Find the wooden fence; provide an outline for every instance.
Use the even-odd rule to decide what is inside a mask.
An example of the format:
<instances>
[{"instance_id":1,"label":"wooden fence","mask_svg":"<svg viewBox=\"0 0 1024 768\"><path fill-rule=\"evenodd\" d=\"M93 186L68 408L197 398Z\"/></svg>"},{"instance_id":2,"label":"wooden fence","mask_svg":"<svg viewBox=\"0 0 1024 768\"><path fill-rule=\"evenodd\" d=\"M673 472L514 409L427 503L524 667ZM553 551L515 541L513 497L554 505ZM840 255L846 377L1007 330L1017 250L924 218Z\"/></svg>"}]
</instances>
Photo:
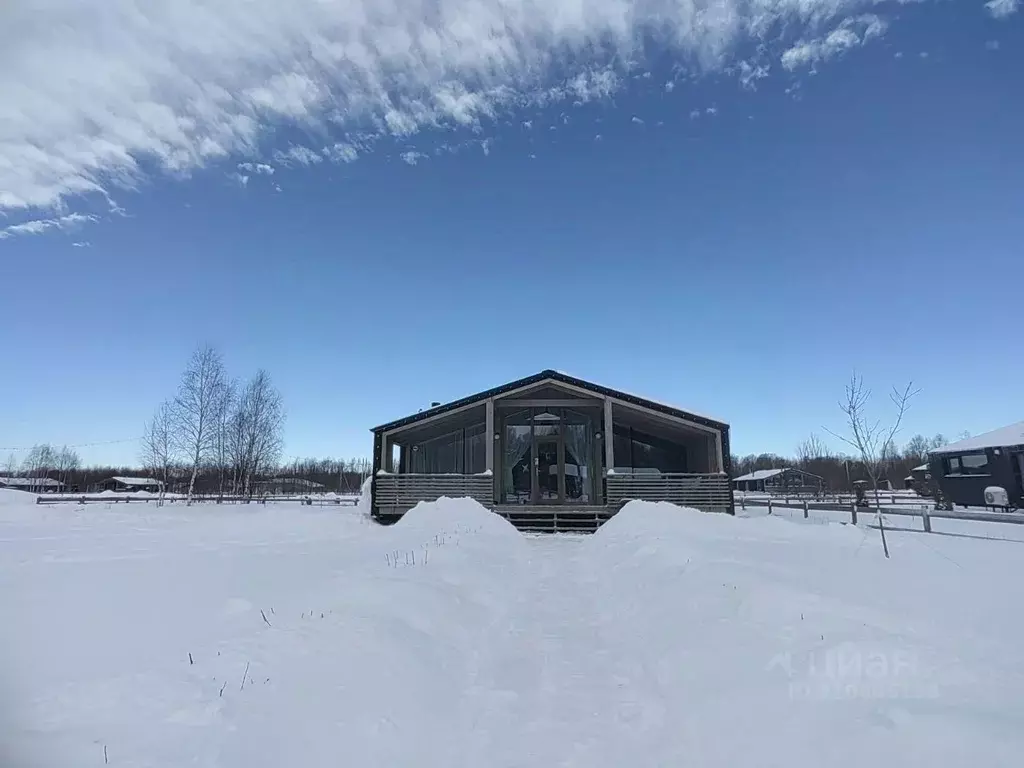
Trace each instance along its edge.
<instances>
[{"instance_id":1,"label":"wooden fence","mask_svg":"<svg viewBox=\"0 0 1024 768\"><path fill-rule=\"evenodd\" d=\"M267 502L280 503L297 503L316 506L356 506L358 497L319 498L314 495L306 497L291 496L281 497L260 497L226 496L192 496L192 503L262 504ZM86 495L37 496L36 505L69 504L107 504L130 503L139 504L160 503L160 498L156 495L150 497ZM187 500L183 497L163 498L163 504L185 504Z\"/></svg>"},{"instance_id":2,"label":"wooden fence","mask_svg":"<svg viewBox=\"0 0 1024 768\"><path fill-rule=\"evenodd\" d=\"M1024 516L1008 512L977 512L946 510L938 510L925 506L918 508L905 508L882 506L880 510L883 515L914 517L921 518L924 531L932 532L931 520L936 518L968 521L1019 524L1024 524ZM878 507L858 507L854 502L846 503L835 503L803 501L779 501L771 498L749 499L740 498L738 502L741 509L748 507L767 507L768 514L772 514L774 509L801 509L806 520L809 516L810 511L823 511L844 512L850 514L852 524L857 524L861 515L867 517L879 513Z\"/></svg>"}]
</instances>

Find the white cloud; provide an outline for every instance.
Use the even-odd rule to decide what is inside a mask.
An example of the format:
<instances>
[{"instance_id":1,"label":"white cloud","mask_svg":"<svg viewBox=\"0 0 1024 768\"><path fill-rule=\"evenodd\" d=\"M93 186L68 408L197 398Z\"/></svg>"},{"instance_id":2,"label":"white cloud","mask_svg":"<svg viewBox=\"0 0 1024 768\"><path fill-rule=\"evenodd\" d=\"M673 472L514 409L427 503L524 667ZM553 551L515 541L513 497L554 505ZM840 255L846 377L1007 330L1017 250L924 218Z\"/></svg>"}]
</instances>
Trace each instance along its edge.
<instances>
[{"instance_id":1,"label":"white cloud","mask_svg":"<svg viewBox=\"0 0 1024 768\"><path fill-rule=\"evenodd\" d=\"M485 156L489 156L490 152L490 148L493 142L493 139L484 139L479 142L483 153Z\"/></svg>"},{"instance_id":2,"label":"white cloud","mask_svg":"<svg viewBox=\"0 0 1024 768\"><path fill-rule=\"evenodd\" d=\"M417 165L421 159L427 158L427 155L417 151L406 151L400 155L401 159L406 163L413 166Z\"/></svg>"},{"instance_id":3,"label":"white cloud","mask_svg":"<svg viewBox=\"0 0 1024 768\"><path fill-rule=\"evenodd\" d=\"M694 71L715 72L735 62L735 52L777 37L778 29L804 47L786 53L791 66L822 61L874 35L870 22L836 27L842 17L876 6L875 0L502 0L118 0L84 4L79 0L47 0L44 24L36 3L4 3L0 25L0 210L53 208L73 197L135 187L151 167L182 176L227 158L256 156L281 126L337 142L334 131L408 136L426 128L467 127L474 130L503 113L562 100L576 105L613 96L631 72L644 71L655 54L694 63ZM284 150L281 162L302 166L324 159L306 147ZM1008 14L1017 8L1018 0L992 0L989 13ZM345 152L326 155L349 163Z\"/></svg>"},{"instance_id":4,"label":"white cloud","mask_svg":"<svg viewBox=\"0 0 1024 768\"><path fill-rule=\"evenodd\" d=\"M279 150L274 153L274 159L278 162L285 165L297 165L307 166L321 163L324 159L322 155L307 147L300 145L293 145L284 151Z\"/></svg>"},{"instance_id":5,"label":"white cloud","mask_svg":"<svg viewBox=\"0 0 1024 768\"><path fill-rule=\"evenodd\" d=\"M717 114L719 109L715 106L710 106L705 109L706 114L712 115L712 116Z\"/></svg>"},{"instance_id":6,"label":"white cloud","mask_svg":"<svg viewBox=\"0 0 1024 768\"><path fill-rule=\"evenodd\" d=\"M1000 45L999 41L995 40L990 40L985 43L986 49L992 51L996 51L1000 49Z\"/></svg>"},{"instance_id":7,"label":"white cloud","mask_svg":"<svg viewBox=\"0 0 1024 768\"><path fill-rule=\"evenodd\" d=\"M666 92L672 92L675 88L676 85L674 81L668 81L664 84L664 88Z\"/></svg>"},{"instance_id":8,"label":"white cloud","mask_svg":"<svg viewBox=\"0 0 1024 768\"><path fill-rule=\"evenodd\" d=\"M77 241L72 243L72 246L78 248L86 248L91 247L91 243L87 241Z\"/></svg>"},{"instance_id":9,"label":"white cloud","mask_svg":"<svg viewBox=\"0 0 1024 768\"><path fill-rule=\"evenodd\" d=\"M528 130L532 129L533 125L533 124L532 120L526 120L522 122L523 127Z\"/></svg>"},{"instance_id":10,"label":"white cloud","mask_svg":"<svg viewBox=\"0 0 1024 768\"><path fill-rule=\"evenodd\" d=\"M273 175L275 171L274 167L267 164L259 163L244 162L237 165L239 171L251 174L264 175Z\"/></svg>"},{"instance_id":11,"label":"white cloud","mask_svg":"<svg viewBox=\"0 0 1024 768\"><path fill-rule=\"evenodd\" d=\"M329 147L325 147L322 154L334 163L351 163L358 159L360 153L359 148L353 144L348 142L339 142Z\"/></svg>"},{"instance_id":12,"label":"white cloud","mask_svg":"<svg viewBox=\"0 0 1024 768\"><path fill-rule=\"evenodd\" d=\"M240 173L232 173L228 174L229 178L235 181L240 185L244 187L248 184L250 177L249 175Z\"/></svg>"},{"instance_id":13,"label":"white cloud","mask_svg":"<svg viewBox=\"0 0 1024 768\"><path fill-rule=\"evenodd\" d=\"M741 61L738 66L740 83L745 88L751 90L756 90L756 82L769 76L770 70L769 65L757 63L753 64L747 61Z\"/></svg>"},{"instance_id":14,"label":"white cloud","mask_svg":"<svg viewBox=\"0 0 1024 768\"><path fill-rule=\"evenodd\" d=\"M999 19L1007 18L1017 12L1020 4L1019 0L990 0L984 4L986 8L993 17Z\"/></svg>"},{"instance_id":15,"label":"white cloud","mask_svg":"<svg viewBox=\"0 0 1024 768\"><path fill-rule=\"evenodd\" d=\"M802 40L784 52L780 61L785 69L792 70L806 66L813 66L818 63L833 58L883 35L887 26L881 18L873 14L865 14L860 16L846 18L835 28L825 36L808 40Z\"/></svg>"},{"instance_id":16,"label":"white cloud","mask_svg":"<svg viewBox=\"0 0 1024 768\"><path fill-rule=\"evenodd\" d=\"M690 110L689 116L691 120L699 118L702 114L700 110L696 109Z\"/></svg>"},{"instance_id":17,"label":"white cloud","mask_svg":"<svg viewBox=\"0 0 1024 768\"><path fill-rule=\"evenodd\" d=\"M631 122L638 125L644 125L644 120L636 116L631 117Z\"/></svg>"},{"instance_id":18,"label":"white cloud","mask_svg":"<svg viewBox=\"0 0 1024 768\"><path fill-rule=\"evenodd\" d=\"M66 231L74 229L86 223L97 221L97 216L77 213L72 213L59 217L26 221L0 229L0 240L23 235L36 235L52 230L62 230Z\"/></svg>"}]
</instances>

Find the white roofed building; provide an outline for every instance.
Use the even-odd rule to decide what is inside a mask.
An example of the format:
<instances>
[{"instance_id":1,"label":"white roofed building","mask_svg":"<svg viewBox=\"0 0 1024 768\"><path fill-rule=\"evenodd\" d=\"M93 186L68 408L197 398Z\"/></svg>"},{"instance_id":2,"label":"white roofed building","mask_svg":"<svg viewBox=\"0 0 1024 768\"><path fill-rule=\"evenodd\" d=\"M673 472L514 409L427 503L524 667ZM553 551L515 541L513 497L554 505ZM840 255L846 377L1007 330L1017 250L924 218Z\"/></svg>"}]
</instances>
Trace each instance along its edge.
<instances>
[{"instance_id":1,"label":"white roofed building","mask_svg":"<svg viewBox=\"0 0 1024 768\"><path fill-rule=\"evenodd\" d=\"M146 491L155 493L159 493L162 485L161 481L153 478L116 476L100 482L101 490L119 492L131 492Z\"/></svg>"},{"instance_id":2,"label":"white roofed building","mask_svg":"<svg viewBox=\"0 0 1024 768\"><path fill-rule=\"evenodd\" d=\"M775 468L757 470L733 479L733 488L738 491L796 495L820 493L824 487L824 481L822 477L796 468Z\"/></svg>"},{"instance_id":3,"label":"white roofed building","mask_svg":"<svg viewBox=\"0 0 1024 768\"><path fill-rule=\"evenodd\" d=\"M57 480L51 478L45 477L32 478L28 477L4 477L0 476L0 488L19 490L36 493L55 493L59 492L63 489L64 484Z\"/></svg>"}]
</instances>

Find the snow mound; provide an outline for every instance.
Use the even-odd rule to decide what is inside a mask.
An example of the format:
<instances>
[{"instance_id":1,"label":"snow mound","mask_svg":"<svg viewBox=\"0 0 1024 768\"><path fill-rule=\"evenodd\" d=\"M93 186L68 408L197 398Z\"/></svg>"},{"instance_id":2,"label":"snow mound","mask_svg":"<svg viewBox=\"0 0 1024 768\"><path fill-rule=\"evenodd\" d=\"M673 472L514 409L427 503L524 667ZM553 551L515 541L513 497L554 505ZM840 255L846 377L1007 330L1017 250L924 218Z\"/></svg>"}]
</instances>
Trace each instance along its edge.
<instances>
[{"instance_id":1,"label":"snow mound","mask_svg":"<svg viewBox=\"0 0 1024 768\"><path fill-rule=\"evenodd\" d=\"M17 505L34 504L36 499L36 494L29 493L24 491L11 489L0 489L0 505Z\"/></svg>"},{"instance_id":2,"label":"snow mound","mask_svg":"<svg viewBox=\"0 0 1024 768\"><path fill-rule=\"evenodd\" d=\"M679 506L666 502L653 502L634 500L625 504L618 513L597 530L595 538L601 540L644 539L687 528L693 528L695 516L707 517L707 514L693 508Z\"/></svg>"},{"instance_id":3,"label":"snow mound","mask_svg":"<svg viewBox=\"0 0 1024 768\"><path fill-rule=\"evenodd\" d=\"M399 529L432 531L440 529L471 532L520 540L521 534L509 522L487 509L478 502L470 498L455 498L443 497L433 502L420 502L405 514L394 526Z\"/></svg>"},{"instance_id":4,"label":"snow mound","mask_svg":"<svg viewBox=\"0 0 1024 768\"><path fill-rule=\"evenodd\" d=\"M357 512L362 516L369 518L371 515L371 495L372 477L367 477L361 486L359 498L356 507Z\"/></svg>"}]
</instances>

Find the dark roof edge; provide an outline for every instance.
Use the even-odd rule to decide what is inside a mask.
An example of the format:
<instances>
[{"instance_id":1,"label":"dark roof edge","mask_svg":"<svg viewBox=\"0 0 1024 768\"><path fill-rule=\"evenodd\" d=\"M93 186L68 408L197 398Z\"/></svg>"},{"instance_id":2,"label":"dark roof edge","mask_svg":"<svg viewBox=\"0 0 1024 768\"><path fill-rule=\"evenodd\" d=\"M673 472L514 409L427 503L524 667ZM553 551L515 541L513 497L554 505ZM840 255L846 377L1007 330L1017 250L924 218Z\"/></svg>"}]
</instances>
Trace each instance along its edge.
<instances>
[{"instance_id":1,"label":"dark roof edge","mask_svg":"<svg viewBox=\"0 0 1024 768\"><path fill-rule=\"evenodd\" d=\"M654 401L587 381L553 370L544 370L539 373L472 395L372 428L371 432L377 433L410 425L422 420L439 415L518 389L547 380L552 380L589 390L599 395L611 397L661 413L686 419L695 423L717 429L729 429L728 424Z\"/></svg>"}]
</instances>

